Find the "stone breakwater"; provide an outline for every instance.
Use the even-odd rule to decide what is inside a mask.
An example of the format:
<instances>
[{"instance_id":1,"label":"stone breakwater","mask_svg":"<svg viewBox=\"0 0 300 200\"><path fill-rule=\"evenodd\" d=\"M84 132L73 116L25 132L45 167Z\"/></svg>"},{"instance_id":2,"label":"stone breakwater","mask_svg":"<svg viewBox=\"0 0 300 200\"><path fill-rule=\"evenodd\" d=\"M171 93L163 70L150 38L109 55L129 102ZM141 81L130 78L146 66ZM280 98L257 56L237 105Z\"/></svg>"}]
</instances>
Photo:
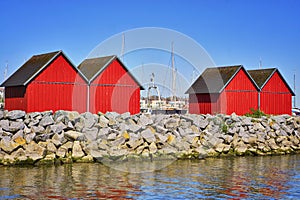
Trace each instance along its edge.
<instances>
[{"instance_id":1,"label":"stone breakwater","mask_svg":"<svg viewBox=\"0 0 300 200\"><path fill-rule=\"evenodd\" d=\"M132 157L155 158L166 155L176 159L191 158L199 159L207 157L255 155L280 155L300 152L300 118L286 115L256 118L234 115L194 115L190 114L182 115L152 115L142 114L132 115L128 113L120 114L114 112L103 114L79 113L74 111L40 112L26 113L22 111L0 111L0 164L4 165L21 164L47 164L81 162L97 162L104 158L123 159Z\"/></svg>"}]
</instances>

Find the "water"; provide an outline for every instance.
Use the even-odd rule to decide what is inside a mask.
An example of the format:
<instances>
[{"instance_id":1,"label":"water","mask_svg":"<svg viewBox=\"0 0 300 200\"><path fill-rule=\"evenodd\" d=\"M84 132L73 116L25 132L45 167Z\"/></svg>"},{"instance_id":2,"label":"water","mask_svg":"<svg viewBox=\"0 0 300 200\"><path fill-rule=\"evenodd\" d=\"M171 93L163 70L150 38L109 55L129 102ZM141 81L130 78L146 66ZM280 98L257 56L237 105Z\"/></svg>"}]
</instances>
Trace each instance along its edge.
<instances>
[{"instance_id":1,"label":"water","mask_svg":"<svg viewBox=\"0 0 300 200\"><path fill-rule=\"evenodd\" d=\"M287 155L285 156L251 157L223 158L200 160L192 160L176 161L164 168L153 172L141 173L128 173L116 170L99 163L89 164L77 164L57 166L21 167L12 167L0 166L0 199L144 199L231 199L300 199L300 155Z\"/></svg>"}]
</instances>

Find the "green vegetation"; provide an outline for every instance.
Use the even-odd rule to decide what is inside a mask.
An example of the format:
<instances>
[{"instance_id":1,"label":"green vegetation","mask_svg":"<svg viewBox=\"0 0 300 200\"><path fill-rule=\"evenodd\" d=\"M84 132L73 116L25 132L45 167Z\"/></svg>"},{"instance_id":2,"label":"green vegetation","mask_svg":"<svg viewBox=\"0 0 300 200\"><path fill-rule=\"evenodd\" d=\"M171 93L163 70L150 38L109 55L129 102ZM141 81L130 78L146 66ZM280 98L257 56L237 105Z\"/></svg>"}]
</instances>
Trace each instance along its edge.
<instances>
[{"instance_id":1,"label":"green vegetation","mask_svg":"<svg viewBox=\"0 0 300 200\"><path fill-rule=\"evenodd\" d=\"M267 116L264 112L258 109L256 110L252 108L249 110L251 110L250 113L246 113L245 116L255 118L261 118L263 116Z\"/></svg>"},{"instance_id":2,"label":"green vegetation","mask_svg":"<svg viewBox=\"0 0 300 200\"><path fill-rule=\"evenodd\" d=\"M227 133L228 131L228 125L225 123L223 123L221 127L223 133Z\"/></svg>"}]
</instances>

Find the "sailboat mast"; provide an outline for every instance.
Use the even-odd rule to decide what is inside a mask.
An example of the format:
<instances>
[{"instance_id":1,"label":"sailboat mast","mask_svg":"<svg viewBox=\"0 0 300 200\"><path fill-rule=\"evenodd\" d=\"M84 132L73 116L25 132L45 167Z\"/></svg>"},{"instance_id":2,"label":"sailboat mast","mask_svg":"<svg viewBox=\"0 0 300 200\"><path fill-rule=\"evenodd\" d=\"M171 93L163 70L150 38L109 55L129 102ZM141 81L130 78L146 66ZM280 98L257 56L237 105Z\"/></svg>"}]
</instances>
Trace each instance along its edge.
<instances>
[{"instance_id":1,"label":"sailboat mast","mask_svg":"<svg viewBox=\"0 0 300 200\"><path fill-rule=\"evenodd\" d=\"M172 61L172 100L175 101L176 101L176 72L175 67L174 52L174 42L172 42L172 50L171 55L172 59L171 57Z\"/></svg>"},{"instance_id":2,"label":"sailboat mast","mask_svg":"<svg viewBox=\"0 0 300 200\"><path fill-rule=\"evenodd\" d=\"M121 54L121 58L122 62L124 62L124 58L125 44L125 35L123 32L122 37L122 43Z\"/></svg>"},{"instance_id":3,"label":"sailboat mast","mask_svg":"<svg viewBox=\"0 0 300 200\"><path fill-rule=\"evenodd\" d=\"M294 70L294 81L293 79L294 85L294 94L295 92L294 101L294 108L296 108L296 73Z\"/></svg>"}]
</instances>

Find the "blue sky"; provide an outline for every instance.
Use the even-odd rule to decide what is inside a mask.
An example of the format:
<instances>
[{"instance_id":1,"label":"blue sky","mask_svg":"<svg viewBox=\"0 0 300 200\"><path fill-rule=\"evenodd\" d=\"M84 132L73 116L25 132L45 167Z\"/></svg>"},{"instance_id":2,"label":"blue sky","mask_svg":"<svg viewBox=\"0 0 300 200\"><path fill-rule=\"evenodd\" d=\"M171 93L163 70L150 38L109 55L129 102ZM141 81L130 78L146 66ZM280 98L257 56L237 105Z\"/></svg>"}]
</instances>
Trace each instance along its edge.
<instances>
[{"instance_id":1,"label":"blue sky","mask_svg":"<svg viewBox=\"0 0 300 200\"><path fill-rule=\"evenodd\" d=\"M300 1L296 0L246 0L242 1L224 0L138 0L117 0L113 1L95 0L43 0L1 0L0 5L1 10L0 15L0 80L3 80L3 71L8 62L8 74L12 73L33 55L62 49L77 66L99 43L116 34L131 29L145 27L158 27L170 29L180 32L192 38L205 48L217 65L225 65L242 64L248 69L258 68L260 59L263 67L277 67L287 80L291 87L293 87L293 74L296 73L296 79L297 83L296 94L300 96ZM296 106L300 107L300 98L298 97Z\"/></svg>"}]
</instances>

